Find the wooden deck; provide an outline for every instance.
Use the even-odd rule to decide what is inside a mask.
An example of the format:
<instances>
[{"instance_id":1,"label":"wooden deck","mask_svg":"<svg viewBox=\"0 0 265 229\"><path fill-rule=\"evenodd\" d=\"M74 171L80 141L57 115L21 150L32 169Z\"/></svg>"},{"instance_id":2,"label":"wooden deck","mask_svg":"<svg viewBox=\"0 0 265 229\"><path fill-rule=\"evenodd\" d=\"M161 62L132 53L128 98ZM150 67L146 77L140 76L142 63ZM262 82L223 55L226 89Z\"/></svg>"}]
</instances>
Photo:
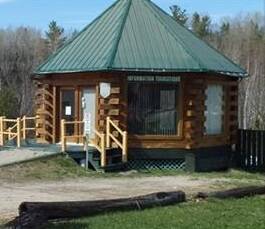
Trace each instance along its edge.
<instances>
[{"instance_id":1,"label":"wooden deck","mask_svg":"<svg viewBox=\"0 0 265 229\"><path fill-rule=\"evenodd\" d=\"M11 141L7 143L4 147L0 147L0 167L4 167L10 165L22 163L39 159L58 155L63 154L69 156L73 159L80 165L85 166L86 160L87 159L88 167L97 171L103 172L110 171L116 171L124 169L127 164L122 162L122 152L117 149L112 149L106 150L106 160L109 164L103 167L101 165L101 159L99 151L93 146L88 146L87 155L83 145L79 144L68 144L66 152L62 152L61 148L61 144L39 144L33 139L29 140L23 140L21 143L21 147L19 148L16 147L16 141Z\"/></svg>"}]
</instances>

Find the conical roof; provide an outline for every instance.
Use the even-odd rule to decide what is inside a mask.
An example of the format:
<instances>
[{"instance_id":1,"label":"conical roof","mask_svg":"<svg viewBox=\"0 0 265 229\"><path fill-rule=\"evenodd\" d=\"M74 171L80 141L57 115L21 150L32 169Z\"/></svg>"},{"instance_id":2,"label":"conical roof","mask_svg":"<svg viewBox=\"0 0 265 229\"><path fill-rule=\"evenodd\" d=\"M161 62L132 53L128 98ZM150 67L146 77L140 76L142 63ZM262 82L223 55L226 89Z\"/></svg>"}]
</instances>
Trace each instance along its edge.
<instances>
[{"instance_id":1,"label":"conical roof","mask_svg":"<svg viewBox=\"0 0 265 229\"><path fill-rule=\"evenodd\" d=\"M48 58L37 70L36 74L64 73L77 72L106 71L127 71L178 72L215 72L228 75L237 76L245 76L246 72L241 68L216 50L197 37L187 29L179 24L169 15L149 0L118 0L90 24L81 31L77 36Z\"/></svg>"}]
</instances>

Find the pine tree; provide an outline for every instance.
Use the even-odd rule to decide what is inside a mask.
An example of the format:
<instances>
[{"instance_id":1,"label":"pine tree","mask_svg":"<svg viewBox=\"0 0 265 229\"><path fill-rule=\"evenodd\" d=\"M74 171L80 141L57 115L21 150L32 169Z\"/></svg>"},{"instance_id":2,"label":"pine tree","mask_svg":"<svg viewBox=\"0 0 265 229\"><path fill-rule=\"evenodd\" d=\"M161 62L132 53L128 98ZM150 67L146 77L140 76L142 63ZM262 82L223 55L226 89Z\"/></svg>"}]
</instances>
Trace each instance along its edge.
<instances>
[{"instance_id":1,"label":"pine tree","mask_svg":"<svg viewBox=\"0 0 265 229\"><path fill-rule=\"evenodd\" d=\"M192 28L193 32L197 34L200 38L204 38L208 36L211 32L210 28L211 24L211 20L209 16L206 15L204 16L199 15L197 12L195 12L192 17Z\"/></svg>"},{"instance_id":2,"label":"pine tree","mask_svg":"<svg viewBox=\"0 0 265 229\"><path fill-rule=\"evenodd\" d=\"M56 21L51 21L49 25L49 30L46 32L46 36L50 51L53 52L54 52L63 44L65 40L64 33L64 28L58 26Z\"/></svg>"},{"instance_id":3,"label":"pine tree","mask_svg":"<svg viewBox=\"0 0 265 229\"><path fill-rule=\"evenodd\" d=\"M220 29L221 36L224 36L228 34L230 30L230 23L228 22L223 22L220 28Z\"/></svg>"},{"instance_id":4,"label":"pine tree","mask_svg":"<svg viewBox=\"0 0 265 229\"><path fill-rule=\"evenodd\" d=\"M171 13L172 11L173 16L177 22L178 21L180 24L184 25L186 24L188 20L188 16L186 11L185 9L183 10L178 6L176 5L174 5L170 7Z\"/></svg>"}]
</instances>

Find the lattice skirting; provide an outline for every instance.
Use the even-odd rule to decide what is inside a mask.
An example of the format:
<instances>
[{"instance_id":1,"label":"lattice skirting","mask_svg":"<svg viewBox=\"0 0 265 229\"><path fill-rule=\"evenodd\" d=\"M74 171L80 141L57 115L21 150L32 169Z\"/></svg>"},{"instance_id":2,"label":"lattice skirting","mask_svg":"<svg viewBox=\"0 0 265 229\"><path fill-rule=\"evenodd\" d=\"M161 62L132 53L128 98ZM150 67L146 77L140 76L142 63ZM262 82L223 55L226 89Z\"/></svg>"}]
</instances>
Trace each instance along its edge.
<instances>
[{"instance_id":1,"label":"lattice skirting","mask_svg":"<svg viewBox=\"0 0 265 229\"><path fill-rule=\"evenodd\" d=\"M149 160L146 159L142 160L129 160L128 164L128 168L130 169L139 170L150 170L154 169L165 170L185 170L185 165L186 165L184 157L183 159L172 159L154 160L155 159Z\"/></svg>"}]
</instances>

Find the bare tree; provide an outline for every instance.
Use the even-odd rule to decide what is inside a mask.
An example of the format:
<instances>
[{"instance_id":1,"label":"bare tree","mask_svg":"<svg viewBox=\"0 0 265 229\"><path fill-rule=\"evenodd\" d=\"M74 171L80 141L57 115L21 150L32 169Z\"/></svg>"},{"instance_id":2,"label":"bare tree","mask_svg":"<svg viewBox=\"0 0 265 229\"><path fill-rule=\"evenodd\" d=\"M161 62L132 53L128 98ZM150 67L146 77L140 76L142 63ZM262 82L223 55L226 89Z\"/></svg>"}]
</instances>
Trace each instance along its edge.
<instances>
[{"instance_id":1,"label":"bare tree","mask_svg":"<svg viewBox=\"0 0 265 229\"><path fill-rule=\"evenodd\" d=\"M11 28L4 30L0 31L1 36L0 49L0 72L1 92L3 92L3 89L10 90L15 92L16 101L16 105L13 109L16 115L32 113L33 109L34 87L31 77L31 75L36 67L44 58L47 54L47 48L45 47L45 43L41 36L41 32L35 29L20 27L22 28L12 29ZM14 104L10 104L11 108Z\"/></svg>"}]
</instances>

